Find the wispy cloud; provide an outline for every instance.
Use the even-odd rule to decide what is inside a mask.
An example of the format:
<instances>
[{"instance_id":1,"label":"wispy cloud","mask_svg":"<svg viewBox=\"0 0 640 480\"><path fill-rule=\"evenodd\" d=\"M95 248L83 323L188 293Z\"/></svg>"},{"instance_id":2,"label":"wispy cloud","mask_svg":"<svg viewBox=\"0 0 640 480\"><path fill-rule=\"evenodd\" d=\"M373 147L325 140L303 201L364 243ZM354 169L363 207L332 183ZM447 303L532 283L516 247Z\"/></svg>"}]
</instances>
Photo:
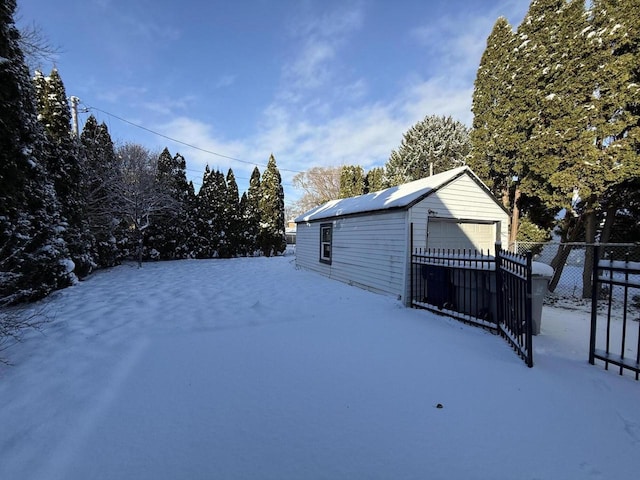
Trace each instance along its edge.
<instances>
[{"instance_id":1,"label":"wispy cloud","mask_svg":"<svg viewBox=\"0 0 640 480\"><path fill-rule=\"evenodd\" d=\"M164 115L176 114L177 111L183 111L189 108L196 100L196 96L191 95L180 98L168 98L152 101L144 101L137 104L152 112Z\"/></svg>"},{"instance_id":2,"label":"wispy cloud","mask_svg":"<svg viewBox=\"0 0 640 480\"><path fill-rule=\"evenodd\" d=\"M336 10L326 11L318 16L311 12L297 15L292 25L291 34L296 45L302 45L295 56L284 68L284 80L291 87L302 89L312 89L324 85L333 78L332 61L337 58L339 48L343 45L348 36L359 29L362 25L363 19L362 5L358 3L344 6Z\"/></svg>"},{"instance_id":3,"label":"wispy cloud","mask_svg":"<svg viewBox=\"0 0 640 480\"><path fill-rule=\"evenodd\" d=\"M101 101L112 103L117 103L123 101L129 101L141 98L147 93L148 89L147 87L130 86L118 86L107 89L97 89L96 98Z\"/></svg>"},{"instance_id":4,"label":"wispy cloud","mask_svg":"<svg viewBox=\"0 0 640 480\"><path fill-rule=\"evenodd\" d=\"M241 192L248 187L248 179L254 164L264 165L270 153L274 153L283 178L287 203L294 201L302 194L291 187L291 180L295 173L315 166L360 165L367 169L384 165L393 149L398 147L406 129L427 115L448 115L469 125L472 119L470 108L475 73L490 30L497 17L518 10L493 11L479 16L464 12L438 19L438 25L425 23L407 31L405 38L422 47L428 62L426 66L417 62L415 70L399 72L396 91L384 97L370 98L375 91L362 72L354 71L352 75L343 75L344 50L351 35L357 34L364 21L363 4L353 4L318 15L297 15L290 32L295 44L281 71L281 85L271 101L263 108L254 132L243 138L228 138L204 119L189 118L187 113L157 127L162 133L207 150L242 160L241 162L175 144L169 146L172 152L181 151L187 159L190 176L198 186L205 164L223 170L232 167L238 178ZM189 99L144 103L145 108L166 112L182 108ZM237 80L233 74L223 74L212 84L218 88L228 87Z\"/></svg>"},{"instance_id":5,"label":"wispy cloud","mask_svg":"<svg viewBox=\"0 0 640 480\"><path fill-rule=\"evenodd\" d=\"M221 76L220 76L214 84L215 89L216 88L223 88L228 87L234 84L236 80L236 75L226 74Z\"/></svg>"},{"instance_id":6,"label":"wispy cloud","mask_svg":"<svg viewBox=\"0 0 640 480\"><path fill-rule=\"evenodd\" d=\"M188 178L192 179L195 186L199 188L204 170L207 164L212 170L219 169L224 173L232 167L237 178L248 180L254 167L254 155L250 146L246 141L224 139L209 123L185 116L179 116L166 123L156 125L154 129L167 136L180 141L180 143L170 142L168 146L172 153L181 152L187 160ZM241 193L249 186L240 181L239 182ZM256 158L256 163L266 162L267 158L261 162ZM239 162L232 158L236 158L243 161ZM192 149L189 145L196 147Z\"/></svg>"}]
</instances>

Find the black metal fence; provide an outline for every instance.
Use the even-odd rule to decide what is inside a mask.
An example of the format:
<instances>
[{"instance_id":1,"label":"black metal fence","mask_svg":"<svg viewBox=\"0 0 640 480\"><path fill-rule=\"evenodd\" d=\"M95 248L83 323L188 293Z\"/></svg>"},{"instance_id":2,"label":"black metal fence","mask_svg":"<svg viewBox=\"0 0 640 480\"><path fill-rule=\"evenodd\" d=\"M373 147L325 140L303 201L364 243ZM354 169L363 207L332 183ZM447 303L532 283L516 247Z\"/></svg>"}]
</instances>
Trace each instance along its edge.
<instances>
[{"instance_id":1,"label":"black metal fence","mask_svg":"<svg viewBox=\"0 0 640 480\"><path fill-rule=\"evenodd\" d=\"M550 265L555 264L554 259L563 258L559 263L558 278L551 290L553 300L570 300L583 298L586 290L587 298L591 297L591 283L585 284L585 278L591 279L591 268L593 264L593 250L595 246L599 246L600 257L605 259L624 260L626 256L631 261L640 261L640 243L605 243L591 244L580 242L561 243L557 242L515 242L509 250L523 254L528 251L532 252L534 261ZM585 274L585 265L589 269Z\"/></svg>"},{"instance_id":2,"label":"black metal fence","mask_svg":"<svg viewBox=\"0 0 640 480\"><path fill-rule=\"evenodd\" d=\"M533 364L531 302L531 255L523 256L503 251L497 243L495 256L473 250L433 249L416 249L412 254L411 277L411 306L415 308L423 308L495 331L505 338L531 368Z\"/></svg>"},{"instance_id":3,"label":"black metal fence","mask_svg":"<svg viewBox=\"0 0 640 480\"><path fill-rule=\"evenodd\" d=\"M412 306L426 309L445 314L463 321L492 329L497 329L497 311L495 291L495 257L473 250L417 249L412 256Z\"/></svg>"},{"instance_id":4,"label":"black metal fence","mask_svg":"<svg viewBox=\"0 0 640 480\"><path fill-rule=\"evenodd\" d=\"M628 256L625 260L600 259L599 247L595 247L593 278L594 285L592 297L591 329L590 336L589 362L594 365L596 359L604 362L606 370L612 364L618 366L620 375L626 370L634 372L636 381L640 378L640 319L631 317L630 311L633 303L640 303L640 263L629 261Z\"/></svg>"},{"instance_id":5,"label":"black metal fence","mask_svg":"<svg viewBox=\"0 0 640 480\"><path fill-rule=\"evenodd\" d=\"M523 256L496 248L496 266L498 289L498 328L502 336L508 341L529 367L533 367L533 340L532 297L532 256L530 251Z\"/></svg>"}]
</instances>

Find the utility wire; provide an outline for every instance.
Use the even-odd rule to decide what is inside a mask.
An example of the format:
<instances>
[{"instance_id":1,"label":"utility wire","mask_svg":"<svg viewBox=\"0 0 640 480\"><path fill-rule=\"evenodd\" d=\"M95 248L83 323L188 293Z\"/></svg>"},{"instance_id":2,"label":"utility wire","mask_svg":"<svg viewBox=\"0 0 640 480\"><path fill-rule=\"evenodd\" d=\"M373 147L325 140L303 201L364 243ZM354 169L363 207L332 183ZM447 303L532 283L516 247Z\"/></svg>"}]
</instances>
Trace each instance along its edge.
<instances>
[{"instance_id":1,"label":"utility wire","mask_svg":"<svg viewBox=\"0 0 640 480\"><path fill-rule=\"evenodd\" d=\"M244 160L229 156L205 149L189 143L176 139L153 130L106 111L99 108L87 105L83 103L83 104L87 111L92 110L100 112L117 119L123 122L146 131L153 134L174 142L212 155L246 164L267 167L267 164L261 164ZM294 173L305 173L304 171L282 168L278 167L278 170Z\"/></svg>"},{"instance_id":2,"label":"utility wire","mask_svg":"<svg viewBox=\"0 0 640 480\"><path fill-rule=\"evenodd\" d=\"M261 164L240 159L215 152L194 145L168 136L153 130L101 109L97 107L90 106L81 101L84 108L80 113L86 113L92 110L98 111L123 122L179 144L181 144L199 151L223 158L228 159L242 163L266 168L267 164ZM279 171L284 171L292 173L301 173L311 176L314 174L310 172L277 167ZM325 172L317 174L321 176L334 176L339 177L340 173L333 174ZM290 184L286 185L295 186Z\"/></svg>"}]
</instances>

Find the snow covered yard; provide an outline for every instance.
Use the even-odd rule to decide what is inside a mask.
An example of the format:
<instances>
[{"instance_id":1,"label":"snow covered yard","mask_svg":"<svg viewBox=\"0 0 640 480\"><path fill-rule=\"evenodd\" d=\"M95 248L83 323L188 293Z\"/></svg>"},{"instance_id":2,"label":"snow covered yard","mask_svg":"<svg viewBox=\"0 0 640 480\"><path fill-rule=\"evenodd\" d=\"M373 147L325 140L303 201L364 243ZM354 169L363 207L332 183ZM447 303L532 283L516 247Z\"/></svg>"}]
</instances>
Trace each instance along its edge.
<instances>
[{"instance_id":1,"label":"snow covered yard","mask_svg":"<svg viewBox=\"0 0 640 480\"><path fill-rule=\"evenodd\" d=\"M55 294L48 307L55 318L44 334L30 333L25 342L5 351L16 366L0 366L0 479L375 479L539 479L634 478L640 468L640 382L587 364L589 316L587 312L545 307L541 335L535 338L535 367L529 370L501 338L482 330L421 311L404 308L392 298L377 295L295 268L292 256L276 258L185 261L147 264L140 270L129 264L96 274L83 283Z\"/></svg>"}]
</instances>

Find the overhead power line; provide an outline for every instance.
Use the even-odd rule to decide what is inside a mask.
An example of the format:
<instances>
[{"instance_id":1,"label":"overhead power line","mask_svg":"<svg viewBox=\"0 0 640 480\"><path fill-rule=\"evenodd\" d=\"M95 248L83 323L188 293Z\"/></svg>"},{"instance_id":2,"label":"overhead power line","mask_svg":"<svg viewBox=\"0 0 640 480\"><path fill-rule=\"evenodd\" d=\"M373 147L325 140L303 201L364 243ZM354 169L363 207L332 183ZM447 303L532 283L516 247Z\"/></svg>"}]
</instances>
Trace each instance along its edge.
<instances>
[{"instance_id":1,"label":"overhead power line","mask_svg":"<svg viewBox=\"0 0 640 480\"><path fill-rule=\"evenodd\" d=\"M84 108L82 113L86 113L93 110L103 113L130 125L171 141L205 153L238 162L250 165L258 166L266 168L268 165L248 161L209 150L175 138L166 135L144 126L136 123L114 114L94 106L90 106L81 102ZM313 176L314 173L306 171L302 171L278 167L278 170L293 173L299 173ZM322 176L332 175L327 172L317 173ZM334 176L338 177L341 175L337 172ZM287 184L287 185L294 186L294 185Z\"/></svg>"},{"instance_id":2,"label":"overhead power line","mask_svg":"<svg viewBox=\"0 0 640 480\"><path fill-rule=\"evenodd\" d=\"M196 150L216 156L238 162L246 164L265 167L266 169L267 165L248 161L215 152L189 143L169 136L153 130L144 126L137 124L117 115L111 113L96 107L84 104L83 105L89 110L94 110L105 114L135 127L143 130L176 143L181 144ZM277 167L281 171L285 171L293 173L306 173L302 171Z\"/></svg>"}]
</instances>

